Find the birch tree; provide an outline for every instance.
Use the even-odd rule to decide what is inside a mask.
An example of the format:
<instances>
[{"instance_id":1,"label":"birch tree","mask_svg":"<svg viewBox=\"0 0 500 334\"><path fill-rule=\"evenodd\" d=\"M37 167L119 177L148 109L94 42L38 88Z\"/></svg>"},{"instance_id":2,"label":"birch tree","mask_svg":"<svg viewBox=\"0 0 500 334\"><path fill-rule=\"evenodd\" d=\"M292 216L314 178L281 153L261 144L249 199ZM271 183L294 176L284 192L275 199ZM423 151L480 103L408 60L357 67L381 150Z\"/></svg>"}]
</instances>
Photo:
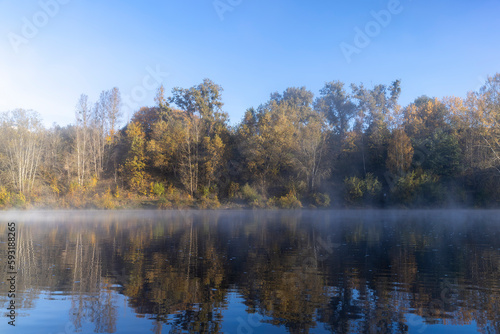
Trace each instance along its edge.
<instances>
[{"instance_id":1,"label":"birch tree","mask_svg":"<svg viewBox=\"0 0 500 334\"><path fill-rule=\"evenodd\" d=\"M82 186L88 177L89 171L89 133L91 117L91 111L87 95L82 94L78 102L76 109L76 135L75 150L77 157L77 174L78 184Z\"/></svg>"},{"instance_id":2,"label":"birch tree","mask_svg":"<svg viewBox=\"0 0 500 334\"><path fill-rule=\"evenodd\" d=\"M1 132L0 149L4 157L3 162L4 167L8 175L8 179L12 184L13 188L26 196L32 192L37 176L38 169L44 148L44 139L45 131L42 125L40 116L37 112L29 110L17 109L11 112L7 112L1 115Z\"/></svg>"}]
</instances>

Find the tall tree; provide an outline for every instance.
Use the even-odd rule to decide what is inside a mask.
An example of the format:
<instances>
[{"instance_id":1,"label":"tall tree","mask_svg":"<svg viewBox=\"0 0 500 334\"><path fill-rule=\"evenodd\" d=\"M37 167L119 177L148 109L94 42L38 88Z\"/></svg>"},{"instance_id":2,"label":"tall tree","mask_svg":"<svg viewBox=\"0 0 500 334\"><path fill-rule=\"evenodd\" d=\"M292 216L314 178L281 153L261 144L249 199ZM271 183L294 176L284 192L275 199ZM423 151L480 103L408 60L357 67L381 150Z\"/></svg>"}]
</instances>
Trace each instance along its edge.
<instances>
[{"instance_id":1,"label":"tall tree","mask_svg":"<svg viewBox=\"0 0 500 334\"><path fill-rule=\"evenodd\" d=\"M500 173L500 72L495 75L488 77L486 83L481 88L479 94L479 108L482 112L481 125L483 130L481 135L483 138L485 144L490 151L491 155L491 166L498 170Z\"/></svg>"},{"instance_id":2,"label":"tall tree","mask_svg":"<svg viewBox=\"0 0 500 334\"><path fill-rule=\"evenodd\" d=\"M127 157L121 169L126 180L131 189L144 193L147 179L146 169L145 142L145 135L139 123L131 123L127 126L126 135L128 147Z\"/></svg>"},{"instance_id":3,"label":"tall tree","mask_svg":"<svg viewBox=\"0 0 500 334\"><path fill-rule=\"evenodd\" d=\"M346 134L349 130L351 121L354 118L356 110L356 106L351 100L351 96L344 90L344 83L337 81L326 82L324 87L320 91L320 97L315 100L315 109L324 114L336 134L340 136L341 143L344 141Z\"/></svg>"},{"instance_id":4,"label":"tall tree","mask_svg":"<svg viewBox=\"0 0 500 334\"><path fill-rule=\"evenodd\" d=\"M327 156L329 152L328 145L328 141L330 137L325 121L322 115L313 115L307 123L300 128L299 137L299 143L295 155L297 163L297 168L300 174L305 175L308 192L314 191L318 188L321 181L329 176L331 169Z\"/></svg>"},{"instance_id":5,"label":"tall tree","mask_svg":"<svg viewBox=\"0 0 500 334\"><path fill-rule=\"evenodd\" d=\"M358 131L366 133L361 137L362 143L361 151L363 158L364 172L367 173L366 163L369 162L371 171L379 175L385 166L389 133L387 123L387 118L391 110L397 107L397 103L401 92L400 81L396 80L389 86L379 84L372 89L365 88L363 84L359 85L351 85L353 92L353 96L357 103L358 116L356 120ZM368 152L368 161L365 157L365 147ZM367 141L363 140L366 135Z\"/></svg>"},{"instance_id":6,"label":"tall tree","mask_svg":"<svg viewBox=\"0 0 500 334\"><path fill-rule=\"evenodd\" d=\"M3 164L8 174L8 178L16 190L26 196L31 194L38 175L38 169L44 149L45 130L42 125L40 115L34 111L21 109L17 109L10 112L2 113L0 120L1 135L0 144L0 149L4 157Z\"/></svg>"},{"instance_id":7,"label":"tall tree","mask_svg":"<svg viewBox=\"0 0 500 334\"><path fill-rule=\"evenodd\" d=\"M388 147L387 168L393 175L397 175L401 176L408 171L411 165L414 151L410 139L402 128L397 128L392 132Z\"/></svg>"},{"instance_id":8,"label":"tall tree","mask_svg":"<svg viewBox=\"0 0 500 334\"><path fill-rule=\"evenodd\" d=\"M76 119L76 135L75 148L77 163L77 176L78 184L82 186L88 177L89 171L88 171L90 162L89 161L89 139L91 116L91 107L90 107L87 95L82 94L78 102L75 113Z\"/></svg>"},{"instance_id":9,"label":"tall tree","mask_svg":"<svg viewBox=\"0 0 500 334\"><path fill-rule=\"evenodd\" d=\"M202 138L208 137L208 143L215 139L216 136L222 137L222 133L226 130L227 114L222 111L223 104L221 98L222 87L214 83L208 79L204 79L203 83L188 89L176 88L172 90L172 97L168 100L187 113L187 117L182 121L185 123L186 135L182 145L183 149L182 164L182 174L187 176L187 180L184 183L189 185L187 190L193 195L203 185L208 187L211 182L212 177L207 175L201 178L200 174L209 170L204 166L204 162L210 161L211 164L220 165L223 154L219 154L207 160L205 157L207 153L207 147L203 147L204 139ZM220 160L215 162L215 158Z\"/></svg>"}]
</instances>

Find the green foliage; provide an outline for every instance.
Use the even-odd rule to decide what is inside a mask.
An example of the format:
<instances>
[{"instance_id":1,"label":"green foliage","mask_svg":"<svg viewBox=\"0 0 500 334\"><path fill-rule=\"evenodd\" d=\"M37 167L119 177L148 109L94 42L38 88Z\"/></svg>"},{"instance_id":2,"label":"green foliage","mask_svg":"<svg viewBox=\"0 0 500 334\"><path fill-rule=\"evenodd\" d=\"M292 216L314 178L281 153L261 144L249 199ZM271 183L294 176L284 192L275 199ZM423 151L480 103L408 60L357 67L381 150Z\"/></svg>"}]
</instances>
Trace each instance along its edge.
<instances>
[{"instance_id":1,"label":"green foliage","mask_svg":"<svg viewBox=\"0 0 500 334\"><path fill-rule=\"evenodd\" d=\"M312 196L313 200L313 204L318 207L329 207L330 205L330 197L328 194L324 193L314 193Z\"/></svg>"},{"instance_id":2,"label":"green foliage","mask_svg":"<svg viewBox=\"0 0 500 334\"><path fill-rule=\"evenodd\" d=\"M486 173L477 177L473 180L474 186L472 187L473 191L471 193L474 206L485 207L490 207L488 206L497 207L500 205L500 177L493 174L486 174Z\"/></svg>"},{"instance_id":3,"label":"green foliage","mask_svg":"<svg viewBox=\"0 0 500 334\"><path fill-rule=\"evenodd\" d=\"M262 196L259 194L257 190L252 187L247 183L241 188L241 194L243 198L244 199L249 203L256 203L262 200Z\"/></svg>"},{"instance_id":4,"label":"green foliage","mask_svg":"<svg viewBox=\"0 0 500 334\"><path fill-rule=\"evenodd\" d=\"M344 183L344 199L347 203L351 205L372 204L377 204L375 203L379 198L381 194L382 185L378 179L372 173L368 173L364 179L359 178L355 176L349 178L345 178Z\"/></svg>"},{"instance_id":5,"label":"green foliage","mask_svg":"<svg viewBox=\"0 0 500 334\"><path fill-rule=\"evenodd\" d=\"M374 198L380 194L382 187L381 183L379 181L372 173L368 173L365 178L364 183L364 191L366 195L367 198Z\"/></svg>"},{"instance_id":6,"label":"green foliage","mask_svg":"<svg viewBox=\"0 0 500 334\"><path fill-rule=\"evenodd\" d=\"M399 178L398 179L394 188L392 191L392 195L395 199L398 202L405 205L434 205L442 203L443 197L442 188L438 182L440 177L420 170L418 171L413 171Z\"/></svg>"},{"instance_id":7,"label":"green foliage","mask_svg":"<svg viewBox=\"0 0 500 334\"><path fill-rule=\"evenodd\" d=\"M228 188L228 195L229 199L232 199L236 197L237 196L240 189L240 185L238 183L234 182L231 181Z\"/></svg>"},{"instance_id":8,"label":"green foliage","mask_svg":"<svg viewBox=\"0 0 500 334\"><path fill-rule=\"evenodd\" d=\"M210 193L210 188L207 186L202 186L204 187L200 187L199 192L202 198L203 197L208 197Z\"/></svg>"},{"instance_id":9,"label":"green foliage","mask_svg":"<svg viewBox=\"0 0 500 334\"><path fill-rule=\"evenodd\" d=\"M165 191L163 184L156 182L152 183L151 182L151 187L150 192L151 194L157 197L164 195Z\"/></svg>"},{"instance_id":10,"label":"green foliage","mask_svg":"<svg viewBox=\"0 0 500 334\"><path fill-rule=\"evenodd\" d=\"M445 177L450 177L458 175L460 171L461 152L457 138L453 135L442 131L437 131L433 136L428 146L428 155L424 163L424 168L428 169L433 174Z\"/></svg>"},{"instance_id":11,"label":"green foliage","mask_svg":"<svg viewBox=\"0 0 500 334\"><path fill-rule=\"evenodd\" d=\"M344 199L348 205L357 205L361 204L364 192L364 184L363 180L355 176L344 179Z\"/></svg>"}]
</instances>

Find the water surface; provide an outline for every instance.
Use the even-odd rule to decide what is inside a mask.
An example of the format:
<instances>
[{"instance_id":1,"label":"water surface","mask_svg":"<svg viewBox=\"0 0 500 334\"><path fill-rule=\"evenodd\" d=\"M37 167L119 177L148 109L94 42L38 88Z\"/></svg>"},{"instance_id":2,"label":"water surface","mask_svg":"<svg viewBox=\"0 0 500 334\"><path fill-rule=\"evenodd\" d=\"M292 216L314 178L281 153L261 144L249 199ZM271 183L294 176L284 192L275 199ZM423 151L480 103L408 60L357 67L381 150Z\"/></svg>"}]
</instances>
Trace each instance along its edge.
<instances>
[{"instance_id":1,"label":"water surface","mask_svg":"<svg viewBox=\"0 0 500 334\"><path fill-rule=\"evenodd\" d=\"M500 333L500 211L145 211L79 212L5 212L0 214L0 248L3 269L0 273L0 303L3 315L7 313L9 287L5 257L8 220L17 222L17 238L16 327L9 326L5 316L0 319L0 333L288 333Z\"/></svg>"}]
</instances>

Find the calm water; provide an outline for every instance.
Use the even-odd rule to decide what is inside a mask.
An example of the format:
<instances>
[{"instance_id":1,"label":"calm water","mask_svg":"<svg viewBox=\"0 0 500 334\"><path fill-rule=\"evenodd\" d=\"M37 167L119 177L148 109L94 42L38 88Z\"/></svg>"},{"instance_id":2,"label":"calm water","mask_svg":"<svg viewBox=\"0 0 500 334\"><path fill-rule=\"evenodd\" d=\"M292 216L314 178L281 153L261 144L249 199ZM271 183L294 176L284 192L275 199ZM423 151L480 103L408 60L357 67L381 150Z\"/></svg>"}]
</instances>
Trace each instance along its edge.
<instances>
[{"instance_id":1,"label":"calm water","mask_svg":"<svg viewBox=\"0 0 500 334\"><path fill-rule=\"evenodd\" d=\"M0 213L0 249L1 253L0 300L3 315L0 319L0 333L285 333L500 333L500 212L496 211L237 211L129 211L125 212L56 212ZM16 328L8 325L7 311L9 287L6 264L7 220L17 223Z\"/></svg>"}]
</instances>

